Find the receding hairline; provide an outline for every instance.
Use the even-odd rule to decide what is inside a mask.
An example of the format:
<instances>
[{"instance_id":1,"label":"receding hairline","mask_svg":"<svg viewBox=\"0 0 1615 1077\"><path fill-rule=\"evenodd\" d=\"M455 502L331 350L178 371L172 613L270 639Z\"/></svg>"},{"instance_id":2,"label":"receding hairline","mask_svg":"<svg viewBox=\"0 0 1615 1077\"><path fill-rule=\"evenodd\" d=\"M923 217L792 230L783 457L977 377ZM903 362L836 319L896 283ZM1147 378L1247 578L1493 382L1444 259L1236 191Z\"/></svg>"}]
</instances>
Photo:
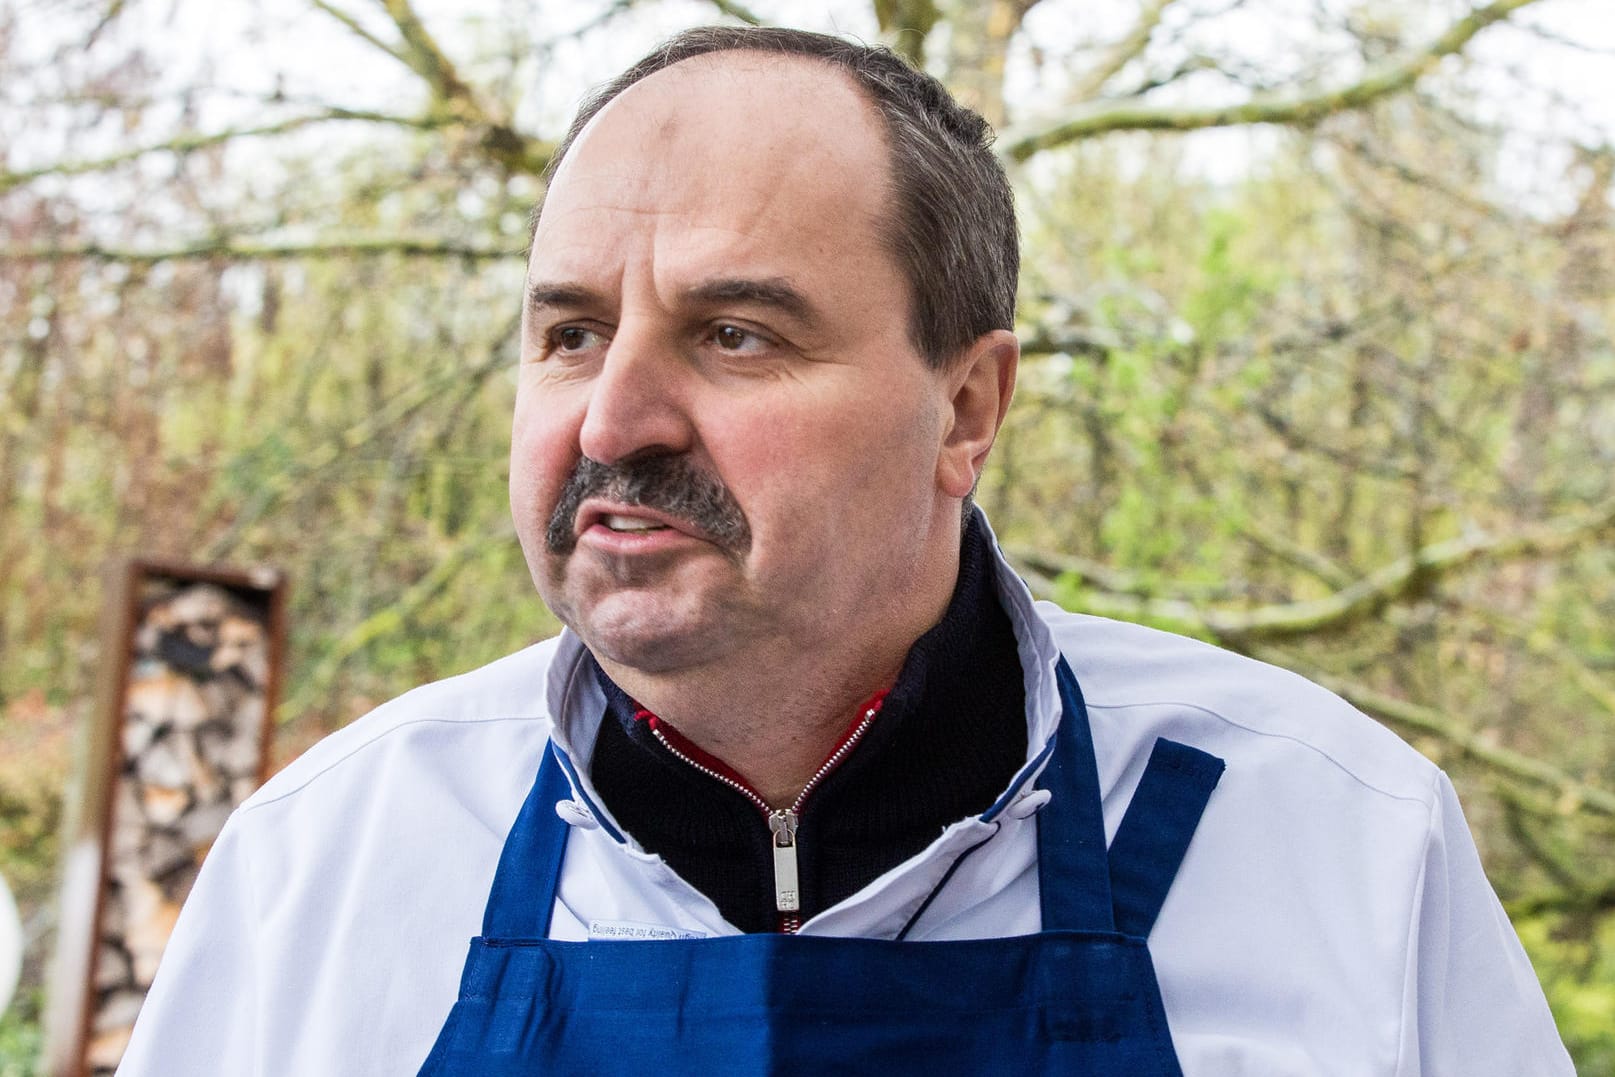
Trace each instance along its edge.
<instances>
[{"instance_id":1,"label":"receding hairline","mask_svg":"<svg viewBox=\"0 0 1615 1077\"><path fill-rule=\"evenodd\" d=\"M529 218L529 253L551 186L556 182L579 146L603 117L628 95L668 73L683 69L679 77L689 78L694 66L701 65L716 71L739 64L767 77L770 84L777 84L780 63L806 71L815 69L831 74L857 100L881 147L884 164L883 213L893 209L895 159L889 123L881 110L880 103L846 65L824 56L737 45L688 56L651 72L625 87L597 106L582 127L559 147L547 170L547 181L539 194ZM589 95L579 105L580 112L595 103Z\"/></svg>"}]
</instances>

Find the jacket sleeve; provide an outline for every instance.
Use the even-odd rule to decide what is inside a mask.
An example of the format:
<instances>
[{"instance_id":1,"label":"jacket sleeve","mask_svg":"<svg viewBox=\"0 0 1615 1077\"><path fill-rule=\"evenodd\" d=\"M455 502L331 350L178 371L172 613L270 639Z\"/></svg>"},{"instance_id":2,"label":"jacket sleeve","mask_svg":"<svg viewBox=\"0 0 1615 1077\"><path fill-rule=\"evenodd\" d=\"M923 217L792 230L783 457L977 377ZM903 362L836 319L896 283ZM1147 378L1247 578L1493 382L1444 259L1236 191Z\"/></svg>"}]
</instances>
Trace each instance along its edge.
<instances>
[{"instance_id":1,"label":"jacket sleeve","mask_svg":"<svg viewBox=\"0 0 1615 1077\"><path fill-rule=\"evenodd\" d=\"M226 825L208 855L180 915L134 1029L132 1038L117 1073L119 1077L250 1077L258 1073L256 1012L259 1004L256 922L251 872L235 817Z\"/></svg>"},{"instance_id":2,"label":"jacket sleeve","mask_svg":"<svg viewBox=\"0 0 1615 1077\"><path fill-rule=\"evenodd\" d=\"M1415 894L1404 995L1403 1036L1399 1077L1574 1077L1574 1067L1557 1032L1539 982L1511 924L1486 877L1453 788L1445 774L1438 774L1421 881Z\"/></svg>"}]
</instances>

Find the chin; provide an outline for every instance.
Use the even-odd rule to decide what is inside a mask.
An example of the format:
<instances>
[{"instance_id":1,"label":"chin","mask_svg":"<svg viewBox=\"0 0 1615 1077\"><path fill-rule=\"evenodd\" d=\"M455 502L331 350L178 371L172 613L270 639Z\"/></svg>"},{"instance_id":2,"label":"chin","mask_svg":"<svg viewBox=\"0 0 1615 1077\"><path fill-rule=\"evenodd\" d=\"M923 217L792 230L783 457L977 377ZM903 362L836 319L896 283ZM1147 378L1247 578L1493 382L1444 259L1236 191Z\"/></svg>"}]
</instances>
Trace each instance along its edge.
<instances>
[{"instance_id":1,"label":"chin","mask_svg":"<svg viewBox=\"0 0 1615 1077\"><path fill-rule=\"evenodd\" d=\"M667 631L664 626L652 631L628 631L617 629L579 631L579 635L597 659L632 669L643 674L665 674L698 665L710 656L710 637L705 633L690 634Z\"/></svg>"},{"instance_id":2,"label":"chin","mask_svg":"<svg viewBox=\"0 0 1615 1077\"><path fill-rule=\"evenodd\" d=\"M562 618L598 658L648 674L660 674L699 665L711 659L726 634L708 620L687 609L668 609L664 603L644 601L644 596L614 596L597 603L586 613L574 619Z\"/></svg>"},{"instance_id":3,"label":"chin","mask_svg":"<svg viewBox=\"0 0 1615 1077\"><path fill-rule=\"evenodd\" d=\"M698 570L659 575L646 583L628 583L608 573L579 571L580 565L563 561L547 566L539 592L556 617L581 639L599 659L649 674L661 674L700 666L733 649L756 625L755 611L733 600L732 581L712 578L710 563L694 566Z\"/></svg>"}]
</instances>

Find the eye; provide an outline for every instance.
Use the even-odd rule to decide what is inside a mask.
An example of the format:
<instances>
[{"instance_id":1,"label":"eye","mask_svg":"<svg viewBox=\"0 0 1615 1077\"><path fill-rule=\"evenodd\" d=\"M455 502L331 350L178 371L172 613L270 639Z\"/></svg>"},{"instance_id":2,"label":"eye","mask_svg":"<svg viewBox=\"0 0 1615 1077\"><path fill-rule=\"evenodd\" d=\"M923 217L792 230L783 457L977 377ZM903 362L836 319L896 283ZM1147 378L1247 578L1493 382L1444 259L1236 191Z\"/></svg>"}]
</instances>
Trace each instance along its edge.
<instances>
[{"instance_id":1,"label":"eye","mask_svg":"<svg viewBox=\"0 0 1615 1077\"><path fill-rule=\"evenodd\" d=\"M605 341L602 334L587 327L575 325L563 325L552 330L549 335L550 351L565 354L577 354L599 346Z\"/></svg>"},{"instance_id":2,"label":"eye","mask_svg":"<svg viewBox=\"0 0 1615 1077\"><path fill-rule=\"evenodd\" d=\"M711 340L721 351L738 354L751 354L766 350L770 345L769 341L757 333L733 324L723 323L715 326L711 332Z\"/></svg>"}]
</instances>

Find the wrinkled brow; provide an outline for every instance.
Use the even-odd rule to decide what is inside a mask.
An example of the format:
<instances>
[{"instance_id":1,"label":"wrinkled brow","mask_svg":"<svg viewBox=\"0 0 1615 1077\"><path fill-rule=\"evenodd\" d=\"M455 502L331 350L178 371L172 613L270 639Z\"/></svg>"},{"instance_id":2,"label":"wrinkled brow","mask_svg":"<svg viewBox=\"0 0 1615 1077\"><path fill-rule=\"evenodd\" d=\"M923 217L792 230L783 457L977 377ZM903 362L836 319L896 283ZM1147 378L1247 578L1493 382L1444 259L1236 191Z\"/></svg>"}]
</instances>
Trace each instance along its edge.
<instances>
[{"instance_id":1,"label":"wrinkled brow","mask_svg":"<svg viewBox=\"0 0 1615 1077\"><path fill-rule=\"evenodd\" d=\"M693 305L731 303L747 303L773 308L802 323L816 323L820 317L818 310L808 298L783 278L719 278L691 286L682 295L683 302ZM605 296L590 288L576 283L536 281L527 286L527 312L534 314L553 308L565 310L602 307L609 304Z\"/></svg>"},{"instance_id":2,"label":"wrinkled brow","mask_svg":"<svg viewBox=\"0 0 1615 1077\"><path fill-rule=\"evenodd\" d=\"M562 282L539 282L530 283L527 289L526 304L529 313L536 313L547 308L561 308L565 309L597 306L603 303L603 298L596 292L580 285Z\"/></svg>"},{"instance_id":3,"label":"wrinkled brow","mask_svg":"<svg viewBox=\"0 0 1615 1077\"><path fill-rule=\"evenodd\" d=\"M816 308L802 293L782 278L721 278L702 283L687 290L684 297L690 302L703 303L744 302L775 308L798 321L815 322L819 317Z\"/></svg>"}]
</instances>

